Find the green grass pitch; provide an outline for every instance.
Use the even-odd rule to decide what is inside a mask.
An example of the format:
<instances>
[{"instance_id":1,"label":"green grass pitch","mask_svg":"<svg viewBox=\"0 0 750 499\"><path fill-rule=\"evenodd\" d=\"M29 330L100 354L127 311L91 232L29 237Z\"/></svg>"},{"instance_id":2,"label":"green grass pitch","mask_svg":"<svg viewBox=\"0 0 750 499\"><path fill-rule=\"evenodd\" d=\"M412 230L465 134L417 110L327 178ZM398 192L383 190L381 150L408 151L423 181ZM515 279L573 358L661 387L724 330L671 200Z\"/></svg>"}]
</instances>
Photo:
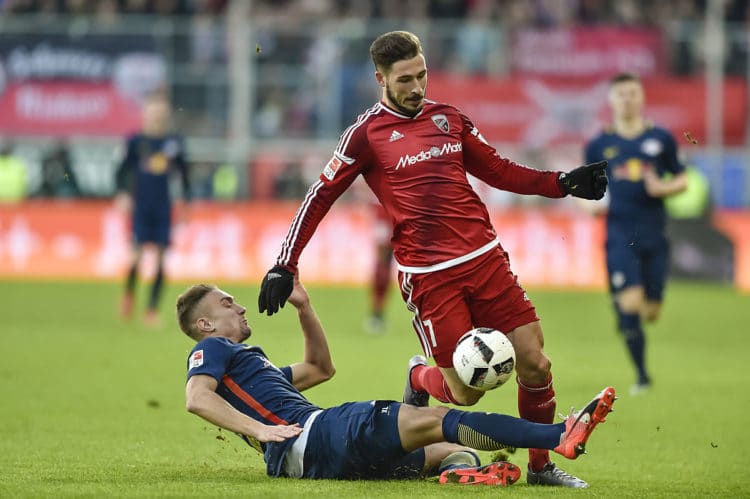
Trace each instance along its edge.
<instances>
[{"instance_id":1,"label":"green grass pitch","mask_svg":"<svg viewBox=\"0 0 750 499\"><path fill-rule=\"evenodd\" d=\"M572 462L557 458L559 465L589 481L592 488L580 491L528 487L523 480L510 488L441 486L433 481L391 482L304 481L266 478L261 457L234 437L216 429L184 411L185 360L192 343L174 326L172 305L185 284L170 284L164 299L161 328L149 331L136 321L129 325L118 322L115 312L120 285L113 283L3 282L0 286L3 346L0 358L0 497L130 497L134 496L349 497L542 497L750 497L747 465L750 380L747 367L750 348L750 298L727 288L687 283L671 283L661 323L648 328L648 355L655 383L652 392L636 398L627 395L633 376L614 326L607 295L595 292L529 291L543 320L547 350L552 358L559 413L582 404L606 384L615 385L620 395L615 411L591 438L587 454ZM351 400L401 398L407 359L419 350L409 315L395 292L391 294L387 334L371 337L361 330L368 298L364 289L311 287L313 302L326 327L338 372L332 381L309 391L309 399L323 407ZM257 287L230 285L224 287L246 306L254 333L250 342L261 344L277 366L300 359L302 348L295 315L289 306L272 319L256 313ZM487 395L476 409L516 414L516 389L511 384ZM518 451L511 460L524 467L526 451Z\"/></svg>"}]
</instances>

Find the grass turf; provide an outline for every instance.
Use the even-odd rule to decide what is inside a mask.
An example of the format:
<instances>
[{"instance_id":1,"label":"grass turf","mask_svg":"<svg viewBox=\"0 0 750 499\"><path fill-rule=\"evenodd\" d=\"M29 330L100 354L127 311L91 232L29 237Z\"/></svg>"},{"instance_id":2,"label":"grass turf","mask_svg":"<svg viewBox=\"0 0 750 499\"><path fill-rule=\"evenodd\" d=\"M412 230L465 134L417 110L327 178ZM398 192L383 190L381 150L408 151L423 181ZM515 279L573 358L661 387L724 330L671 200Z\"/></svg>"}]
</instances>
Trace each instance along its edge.
<instances>
[{"instance_id":1,"label":"grass turf","mask_svg":"<svg viewBox=\"0 0 750 499\"><path fill-rule=\"evenodd\" d=\"M110 283L2 282L3 347L1 359L0 497L200 496L293 497L448 497L460 495L487 497L501 493L519 497L750 497L743 456L750 443L746 426L750 397L750 379L746 371L750 299L728 288L676 282L669 289L661 323L647 329L649 359L655 383L652 391L635 399L627 394L633 375L616 332L607 297L604 293L530 290L543 322L548 351L553 360L559 413L581 405L608 383L616 387L620 395L615 411L595 433L588 445L589 454L571 462L557 457L557 464L591 482L588 491L528 487L523 481L502 492L491 487L440 486L430 481L394 482L303 481L266 478L261 457L234 437L185 412L183 391L186 357L193 343L173 325L172 304L184 285L168 286L162 314L163 326L155 330L117 321L115 312L120 286ZM379 336L366 335L362 329L368 296L361 289L311 288L313 302L326 327L338 373L332 381L307 392L312 401L324 407L348 400L399 399L403 388L406 360L419 349L408 314L396 293L392 293L386 334ZM261 344L276 366L301 358L301 338L291 306L274 318L258 315L254 306L258 288L226 285L226 289L247 306L254 334L249 342ZM516 414L515 389L511 384L487 395L474 409ZM525 451L520 451L510 459L525 467Z\"/></svg>"}]
</instances>

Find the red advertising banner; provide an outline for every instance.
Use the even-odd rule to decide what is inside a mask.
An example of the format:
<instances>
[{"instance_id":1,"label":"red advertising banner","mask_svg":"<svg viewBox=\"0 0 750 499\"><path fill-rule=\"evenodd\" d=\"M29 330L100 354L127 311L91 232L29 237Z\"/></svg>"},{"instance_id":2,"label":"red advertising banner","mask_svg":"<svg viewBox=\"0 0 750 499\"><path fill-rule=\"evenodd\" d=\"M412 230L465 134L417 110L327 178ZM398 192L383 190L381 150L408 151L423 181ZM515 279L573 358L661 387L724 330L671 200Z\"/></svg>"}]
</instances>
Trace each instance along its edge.
<instances>
[{"instance_id":1,"label":"red advertising banner","mask_svg":"<svg viewBox=\"0 0 750 499\"><path fill-rule=\"evenodd\" d=\"M121 135L137 129L141 126L141 116L140 105L136 100L120 94L108 82L39 82L10 84L0 96L0 133L30 135L70 135L81 134L99 136L108 136Z\"/></svg>"},{"instance_id":2,"label":"red advertising banner","mask_svg":"<svg viewBox=\"0 0 750 499\"><path fill-rule=\"evenodd\" d=\"M14 206L0 206L0 278L114 279L122 277L126 269L130 245L128 219L106 202L73 202L34 201ZM259 282L276 257L298 205L294 203L201 204L193 206L188 221L175 226L172 245L167 255L167 272L171 279L194 280ZM510 252L512 266L526 286L602 287L605 281L602 249L603 227L600 219L579 214L556 211L502 211L491 214L503 245ZM374 213L367 204L340 204L334 206L303 253L299 268L306 282L364 284L368 282L374 259ZM153 273L154 262L152 254L144 259L144 275Z\"/></svg>"},{"instance_id":3,"label":"red advertising banner","mask_svg":"<svg viewBox=\"0 0 750 499\"><path fill-rule=\"evenodd\" d=\"M0 278L120 279L126 270L130 245L128 219L109 203L98 201L39 201L0 206ZM298 203L270 203L194 204L186 222L176 224L166 263L170 279L259 282L276 257ZM503 246L510 254L512 268L524 286L605 289L606 281L603 247L604 219L573 210L538 208L531 209L491 209L491 216ZM303 253L300 268L306 282L364 285L368 282L374 259L374 212L368 204L342 204L333 207ZM750 292L750 211L737 212L717 212L713 223L733 240L735 257L734 268L735 282L740 289ZM148 277L154 270L153 254L147 252L142 271Z\"/></svg>"},{"instance_id":4,"label":"red advertising banner","mask_svg":"<svg viewBox=\"0 0 750 499\"><path fill-rule=\"evenodd\" d=\"M619 72L627 71L636 73L642 76L648 76L664 72L664 43L662 35L658 30L646 28L623 28L602 26L544 29L523 29L515 32L511 40L511 65L514 72L525 76L608 77Z\"/></svg>"},{"instance_id":5,"label":"red advertising banner","mask_svg":"<svg viewBox=\"0 0 750 499\"><path fill-rule=\"evenodd\" d=\"M431 99L455 105L472 119L486 139L492 143L519 143L531 147L542 147L553 144L582 143L595 135L611 119L607 102L607 81L599 79L570 79L517 77L501 79L430 73L428 94ZM644 79L646 95L646 117L671 130L679 140L686 130L701 143L706 136L706 90L703 80L657 77ZM723 88L724 143L729 144L743 144L745 139L747 99L747 85L743 79L726 79Z\"/></svg>"},{"instance_id":6,"label":"red advertising banner","mask_svg":"<svg viewBox=\"0 0 750 499\"><path fill-rule=\"evenodd\" d=\"M140 102L147 93L164 85L166 81L166 64L156 48L156 42L153 37L140 34L88 34L82 37L72 33L23 33L1 32L0 37L0 134L19 135L52 135L62 137L74 135L119 136L132 132L141 125Z\"/></svg>"}]
</instances>

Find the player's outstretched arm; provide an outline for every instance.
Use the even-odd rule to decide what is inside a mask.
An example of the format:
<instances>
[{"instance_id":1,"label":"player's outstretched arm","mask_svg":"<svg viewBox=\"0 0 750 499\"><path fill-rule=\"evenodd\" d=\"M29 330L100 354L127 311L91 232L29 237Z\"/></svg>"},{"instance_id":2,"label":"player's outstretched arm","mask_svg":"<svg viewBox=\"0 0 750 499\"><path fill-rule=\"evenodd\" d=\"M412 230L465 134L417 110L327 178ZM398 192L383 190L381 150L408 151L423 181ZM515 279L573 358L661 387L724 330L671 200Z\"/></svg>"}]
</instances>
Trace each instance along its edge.
<instances>
[{"instance_id":1,"label":"player's outstretched arm","mask_svg":"<svg viewBox=\"0 0 750 499\"><path fill-rule=\"evenodd\" d=\"M293 289L294 274L280 265L276 265L267 272L262 282L258 298L259 313L265 312L270 316L277 312L281 308L283 308Z\"/></svg>"},{"instance_id":2,"label":"player's outstretched arm","mask_svg":"<svg viewBox=\"0 0 750 499\"><path fill-rule=\"evenodd\" d=\"M574 169L569 172L560 174L558 178L558 182L565 193L579 198L594 200L598 200L603 198L608 184L605 172L607 161L599 161L599 162L587 164Z\"/></svg>"},{"instance_id":3,"label":"player's outstretched arm","mask_svg":"<svg viewBox=\"0 0 750 499\"><path fill-rule=\"evenodd\" d=\"M296 274L294 278L294 287L288 301L297 309L299 322L304 336L304 361L290 366L292 370L292 382L297 389L301 391L329 380L335 373L335 368L332 359L323 327L310 302L309 295Z\"/></svg>"},{"instance_id":4,"label":"player's outstretched arm","mask_svg":"<svg viewBox=\"0 0 750 499\"><path fill-rule=\"evenodd\" d=\"M188 381L186 388L186 407L188 411L199 416L207 421L224 429L256 439L261 442L280 442L298 435L303 429L297 425L265 425L239 412L215 392L218 382L213 377L206 375L193 375Z\"/></svg>"}]
</instances>

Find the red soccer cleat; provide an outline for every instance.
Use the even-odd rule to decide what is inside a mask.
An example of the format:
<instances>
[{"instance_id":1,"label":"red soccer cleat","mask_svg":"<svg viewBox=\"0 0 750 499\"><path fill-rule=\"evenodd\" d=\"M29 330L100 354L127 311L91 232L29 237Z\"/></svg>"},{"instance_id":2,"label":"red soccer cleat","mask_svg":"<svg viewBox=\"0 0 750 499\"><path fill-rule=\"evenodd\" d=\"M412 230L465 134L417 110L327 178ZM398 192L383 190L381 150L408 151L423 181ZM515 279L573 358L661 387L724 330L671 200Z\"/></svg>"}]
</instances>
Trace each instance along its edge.
<instances>
[{"instance_id":1,"label":"red soccer cleat","mask_svg":"<svg viewBox=\"0 0 750 499\"><path fill-rule=\"evenodd\" d=\"M520 478L521 472L519 467L509 462L501 461L491 463L481 467L460 468L444 471L439 478L439 483L444 484L453 483L467 485L480 485L509 486L516 482Z\"/></svg>"},{"instance_id":2,"label":"red soccer cleat","mask_svg":"<svg viewBox=\"0 0 750 499\"><path fill-rule=\"evenodd\" d=\"M604 422L607 414L612 411L612 405L616 399L615 395L615 391L613 387L607 387L601 392L585 407L577 413L573 413L565 419L565 426L566 430L562 437L560 444L554 448L555 452L569 459L575 459L581 454L585 452L585 445L590 435L598 424Z\"/></svg>"}]
</instances>

